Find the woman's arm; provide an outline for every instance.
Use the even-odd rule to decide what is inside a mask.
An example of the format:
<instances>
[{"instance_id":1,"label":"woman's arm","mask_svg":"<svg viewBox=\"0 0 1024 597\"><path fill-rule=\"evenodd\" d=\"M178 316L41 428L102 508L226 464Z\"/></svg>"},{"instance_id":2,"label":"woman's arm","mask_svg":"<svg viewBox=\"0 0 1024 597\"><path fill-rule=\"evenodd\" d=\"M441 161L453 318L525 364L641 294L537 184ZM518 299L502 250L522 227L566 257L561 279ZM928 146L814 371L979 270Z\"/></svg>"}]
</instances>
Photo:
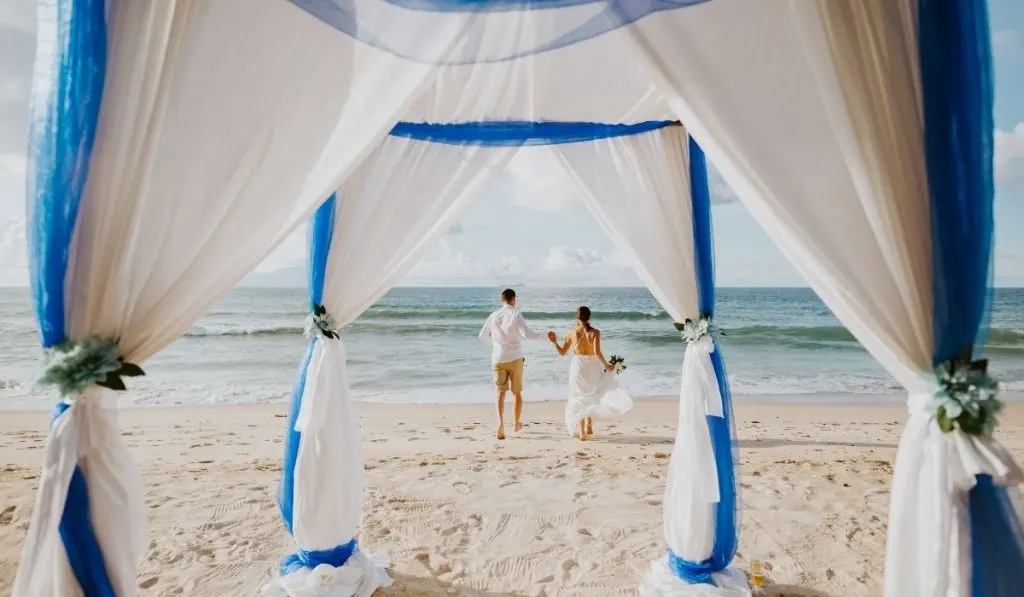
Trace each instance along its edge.
<instances>
[{"instance_id":1,"label":"woman's arm","mask_svg":"<svg viewBox=\"0 0 1024 597\"><path fill-rule=\"evenodd\" d=\"M559 345L557 338L552 341L554 345L560 356L565 356L568 352L572 344L574 336L574 332L570 332L566 337L564 345Z\"/></svg>"},{"instance_id":2,"label":"woman's arm","mask_svg":"<svg viewBox=\"0 0 1024 597\"><path fill-rule=\"evenodd\" d=\"M601 349L601 335L599 330L594 330L595 338L595 352L603 366L604 366L606 370L612 370L613 368L607 361L604 356Z\"/></svg>"}]
</instances>

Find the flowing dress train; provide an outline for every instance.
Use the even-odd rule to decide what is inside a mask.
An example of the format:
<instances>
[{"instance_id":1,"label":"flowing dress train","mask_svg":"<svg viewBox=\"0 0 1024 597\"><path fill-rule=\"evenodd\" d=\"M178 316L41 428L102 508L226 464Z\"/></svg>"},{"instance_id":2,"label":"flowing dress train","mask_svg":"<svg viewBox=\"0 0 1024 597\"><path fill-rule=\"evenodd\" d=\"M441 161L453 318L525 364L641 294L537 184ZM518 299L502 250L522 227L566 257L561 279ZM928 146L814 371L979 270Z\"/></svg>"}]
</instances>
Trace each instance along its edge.
<instances>
[{"instance_id":1,"label":"flowing dress train","mask_svg":"<svg viewBox=\"0 0 1024 597\"><path fill-rule=\"evenodd\" d=\"M630 396L618 386L615 373L605 371L600 359L595 355L583 355L575 354L571 363L569 375L569 394L565 412L565 423L571 437L578 432L580 422L587 417L599 418L620 415L631 409L633 402Z\"/></svg>"}]
</instances>

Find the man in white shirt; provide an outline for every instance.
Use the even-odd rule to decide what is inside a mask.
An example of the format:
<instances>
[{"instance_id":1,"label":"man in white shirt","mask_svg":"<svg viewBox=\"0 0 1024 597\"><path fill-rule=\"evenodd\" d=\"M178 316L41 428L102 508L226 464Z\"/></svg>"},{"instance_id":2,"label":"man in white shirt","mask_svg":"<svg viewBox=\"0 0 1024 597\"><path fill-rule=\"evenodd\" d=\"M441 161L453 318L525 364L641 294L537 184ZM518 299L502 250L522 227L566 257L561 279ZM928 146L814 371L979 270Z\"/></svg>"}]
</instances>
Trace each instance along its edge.
<instances>
[{"instance_id":1,"label":"man in white shirt","mask_svg":"<svg viewBox=\"0 0 1024 597\"><path fill-rule=\"evenodd\" d=\"M513 289L507 289L502 292L502 307L488 316L479 335L480 339L492 342L492 365L497 394L497 408L498 420L497 439L504 440L504 402L506 393L510 387L514 397L514 428L517 432L521 429L523 368L524 360L522 349L522 339L541 339L550 335L530 330L522 314L516 307L516 295Z\"/></svg>"}]
</instances>

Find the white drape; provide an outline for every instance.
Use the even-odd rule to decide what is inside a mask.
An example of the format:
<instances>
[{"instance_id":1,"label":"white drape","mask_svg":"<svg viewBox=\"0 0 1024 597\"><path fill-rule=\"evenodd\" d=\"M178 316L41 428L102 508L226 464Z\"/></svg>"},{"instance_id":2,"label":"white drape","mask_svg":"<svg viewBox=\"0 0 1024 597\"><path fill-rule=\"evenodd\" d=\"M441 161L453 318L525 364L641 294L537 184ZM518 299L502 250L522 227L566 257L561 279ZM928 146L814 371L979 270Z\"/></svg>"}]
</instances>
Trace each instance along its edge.
<instances>
[{"instance_id":1,"label":"white drape","mask_svg":"<svg viewBox=\"0 0 1024 597\"><path fill-rule=\"evenodd\" d=\"M340 327L349 323L385 294L454 223L488 182L499 174L518 148L440 145L389 136L338 191L332 239L322 303ZM314 349L296 427L302 432L295 469L293 533L300 550L324 550L346 543L357 535L362 513L364 480L363 460L347 377L343 342L320 337ZM339 569L301 570L274 580L263 592L267 595L288 595L294 597L368 595L389 579L383 569L387 558L360 553Z\"/></svg>"},{"instance_id":2,"label":"white drape","mask_svg":"<svg viewBox=\"0 0 1024 597\"><path fill-rule=\"evenodd\" d=\"M120 352L127 361L141 363L183 333L267 254L335 188L388 131L407 104L429 83L435 67L402 61L389 54L355 43L288 3L275 0L219 0L215 2L113 2L108 25L109 54L99 129L70 253L66 285L68 336L74 340L92 335L118 339ZM74 462L81 464L88 483L92 520L117 597L137 594L136 565L145 555L147 522L138 472L121 441L113 397L98 389L84 392L50 430L40 488L13 593L15 597L74 597L82 593L69 568L57 530ZM55 26L40 23L40 69L49 69ZM439 31L422 42L432 50L451 42L459 31Z\"/></svg>"},{"instance_id":3,"label":"white drape","mask_svg":"<svg viewBox=\"0 0 1024 597\"><path fill-rule=\"evenodd\" d=\"M635 271L676 322L699 318L694 252L688 135L683 126L674 126L639 135L555 146L555 153L582 191L582 199L618 247L627 255ZM664 524L665 539L672 551L688 561L699 562L709 558L714 547L715 505L719 500L718 478L706 414L722 415L722 401L710 355L714 346L709 337L686 346L682 371L677 433L666 485ZM655 561L642 592L652 597L679 595L717 595L740 596L749 594L743 574L731 568L714 575L720 586L692 585L681 580L667 568L665 558Z\"/></svg>"},{"instance_id":4,"label":"white drape","mask_svg":"<svg viewBox=\"0 0 1024 597\"><path fill-rule=\"evenodd\" d=\"M966 538L964 499L976 472L989 472L1000 482L1017 485L1023 477L1005 451L986 440L939 433L920 405L932 393L932 341L931 252L916 36L916 2L910 0L846 3L821 0L791 0L790 4L716 0L664 18L643 20L630 29L645 64L673 98L669 100L736 193L835 314L896 379L910 391L912 416L901 443L894 480L887 563L886 595L968 596L969 555L958 542Z\"/></svg>"}]
</instances>

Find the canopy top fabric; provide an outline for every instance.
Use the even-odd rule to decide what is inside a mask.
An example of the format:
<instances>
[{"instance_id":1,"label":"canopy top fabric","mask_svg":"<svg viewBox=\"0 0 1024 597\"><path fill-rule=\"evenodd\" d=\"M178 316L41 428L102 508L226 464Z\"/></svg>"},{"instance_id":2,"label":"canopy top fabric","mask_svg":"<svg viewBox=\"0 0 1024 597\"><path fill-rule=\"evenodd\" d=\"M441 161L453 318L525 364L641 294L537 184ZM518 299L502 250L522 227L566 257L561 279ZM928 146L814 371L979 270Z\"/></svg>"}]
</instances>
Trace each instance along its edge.
<instances>
[{"instance_id":1,"label":"canopy top fabric","mask_svg":"<svg viewBox=\"0 0 1024 597\"><path fill-rule=\"evenodd\" d=\"M332 28L365 43L407 59L436 64L453 64L499 62L567 47L625 26L653 13L695 6L711 0L379 0L359 1L357 9L347 0L289 0L294 4ZM458 41L426 53L418 40L423 31L459 31Z\"/></svg>"}]
</instances>

